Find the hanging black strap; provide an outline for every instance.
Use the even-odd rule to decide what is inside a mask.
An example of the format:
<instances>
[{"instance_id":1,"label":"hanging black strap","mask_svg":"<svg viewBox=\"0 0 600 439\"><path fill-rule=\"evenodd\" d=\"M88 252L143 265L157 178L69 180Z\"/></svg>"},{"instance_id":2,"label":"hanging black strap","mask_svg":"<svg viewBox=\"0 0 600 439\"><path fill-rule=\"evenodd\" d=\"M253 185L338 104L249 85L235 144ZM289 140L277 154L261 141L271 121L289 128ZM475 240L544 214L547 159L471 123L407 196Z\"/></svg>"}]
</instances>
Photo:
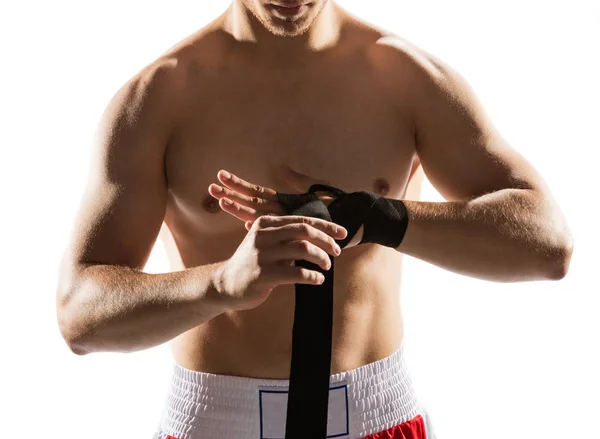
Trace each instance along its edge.
<instances>
[{"instance_id":1,"label":"hanging black strap","mask_svg":"<svg viewBox=\"0 0 600 439\"><path fill-rule=\"evenodd\" d=\"M327 435L327 422L332 340L334 259L330 256L331 266L330 270L323 270L317 265L304 260L296 261L296 265L321 272L326 277L322 285L295 284L295 308L292 341L292 354L286 424L285 439L325 439ZM315 217L332 222L327 206L316 196L315 191L327 191L336 196L346 194L339 189L324 185L313 185L307 194L289 194L277 193L278 199L288 214Z\"/></svg>"},{"instance_id":2,"label":"hanging black strap","mask_svg":"<svg viewBox=\"0 0 600 439\"><path fill-rule=\"evenodd\" d=\"M300 284L295 285L295 309L292 342L292 355L286 426L286 439L325 439L327 435L327 419L332 340L334 259L330 255L331 269L325 272L319 266L303 260L296 261L296 265L321 272L326 279L320 286ZM408 224L408 210L401 200L388 199L371 192L364 191L348 193L332 186L319 184L311 186L306 194L276 194L287 214L316 217L342 225L349 232L346 238L336 241L341 248L345 247L363 224L365 229L360 243L374 243L395 248L401 243ZM336 198L327 206L315 195L317 191L329 192Z\"/></svg>"}]
</instances>

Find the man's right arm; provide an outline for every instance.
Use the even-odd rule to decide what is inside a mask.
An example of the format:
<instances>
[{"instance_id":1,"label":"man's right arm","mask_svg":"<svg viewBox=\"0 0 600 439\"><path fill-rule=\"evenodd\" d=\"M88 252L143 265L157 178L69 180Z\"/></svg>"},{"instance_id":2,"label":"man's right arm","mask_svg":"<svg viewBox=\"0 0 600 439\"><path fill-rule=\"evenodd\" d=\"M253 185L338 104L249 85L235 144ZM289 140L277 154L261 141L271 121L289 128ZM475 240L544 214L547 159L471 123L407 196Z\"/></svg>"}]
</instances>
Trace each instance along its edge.
<instances>
[{"instance_id":1,"label":"man's right arm","mask_svg":"<svg viewBox=\"0 0 600 439\"><path fill-rule=\"evenodd\" d=\"M214 277L219 267L218 263L165 274L149 274L141 271L147 261L163 221L166 206L167 184L164 167L164 153L177 112L175 66L167 62L149 68L127 83L112 99L105 111L100 122L86 190L77 215L69 244L63 257L57 291L57 316L62 335L73 352L80 354L102 351L128 352L156 346L226 311L214 284Z\"/></svg>"}]
</instances>

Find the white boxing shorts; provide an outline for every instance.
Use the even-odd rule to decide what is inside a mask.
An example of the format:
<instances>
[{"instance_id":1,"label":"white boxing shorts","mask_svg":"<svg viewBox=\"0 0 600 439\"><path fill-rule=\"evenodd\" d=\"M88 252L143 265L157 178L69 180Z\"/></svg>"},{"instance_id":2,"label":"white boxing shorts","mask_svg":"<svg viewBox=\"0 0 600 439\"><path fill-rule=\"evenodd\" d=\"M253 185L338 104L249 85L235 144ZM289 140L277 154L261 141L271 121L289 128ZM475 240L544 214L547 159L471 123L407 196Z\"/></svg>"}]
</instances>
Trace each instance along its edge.
<instances>
[{"instance_id":1,"label":"white boxing shorts","mask_svg":"<svg viewBox=\"0 0 600 439\"><path fill-rule=\"evenodd\" d=\"M165 409L154 439L284 439L287 404L287 395L289 380L272 380L212 374L189 370L175 364L170 388ZM412 386L401 347L390 356L355 369L335 374L330 377L327 437L345 439L435 439L426 411L419 404Z\"/></svg>"}]
</instances>

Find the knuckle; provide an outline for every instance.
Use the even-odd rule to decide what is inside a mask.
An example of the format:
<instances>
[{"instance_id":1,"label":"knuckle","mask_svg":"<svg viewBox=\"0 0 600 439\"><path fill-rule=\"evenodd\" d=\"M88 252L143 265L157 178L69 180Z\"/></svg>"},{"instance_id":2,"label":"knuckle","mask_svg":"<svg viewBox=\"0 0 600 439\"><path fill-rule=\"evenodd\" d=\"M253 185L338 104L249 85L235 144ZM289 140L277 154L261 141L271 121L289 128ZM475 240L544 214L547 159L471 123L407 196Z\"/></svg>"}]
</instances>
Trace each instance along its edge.
<instances>
[{"instance_id":1,"label":"knuckle","mask_svg":"<svg viewBox=\"0 0 600 439\"><path fill-rule=\"evenodd\" d=\"M262 246L265 241L266 233L267 235L268 231L263 229L256 229L254 232L254 237L255 247L259 248L260 247Z\"/></svg>"},{"instance_id":2,"label":"knuckle","mask_svg":"<svg viewBox=\"0 0 600 439\"><path fill-rule=\"evenodd\" d=\"M303 228L302 224L296 223L292 223L290 224L289 224L285 227L290 227L288 228L296 233L302 233Z\"/></svg>"},{"instance_id":3,"label":"knuckle","mask_svg":"<svg viewBox=\"0 0 600 439\"><path fill-rule=\"evenodd\" d=\"M309 280L313 279L314 275L314 272L304 268L302 268L302 270L301 274L303 279Z\"/></svg>"},{"instance_id":4,"label":"knuckle","mask_svg":"<svg viewBox=\"0 0 600 439\"><path fill-rule=\"evenodd\" d=\"M260 228L264 228L268 226L271 222L272 221L270 216L266 215L262 215L264 216L260 216L255 222L256 226Z\"/></svg>"},{"instance_id":5,"label":"knuckle","mask_svg":"<svg viewBox=\"0 0 600 439\"><path fill-rule=\"evenodd\" d=\"M301 240L300 242L299 240L299 244L301 248L301 249L307 252L309 252L311 248L311 246L309 242L305 240Z\"/></svg>"},{"instance_id":6,"label":"knuckle","mask_svg":"<svg viewBox=\"0 0 600 439\"><path fill-rule=\"evenodd\" d=\"M307 222L303 222L300 226L301 227L301 231L305 233L310 236L311 235L312 229L311 225Z\"/></svg>"}]
</instances>

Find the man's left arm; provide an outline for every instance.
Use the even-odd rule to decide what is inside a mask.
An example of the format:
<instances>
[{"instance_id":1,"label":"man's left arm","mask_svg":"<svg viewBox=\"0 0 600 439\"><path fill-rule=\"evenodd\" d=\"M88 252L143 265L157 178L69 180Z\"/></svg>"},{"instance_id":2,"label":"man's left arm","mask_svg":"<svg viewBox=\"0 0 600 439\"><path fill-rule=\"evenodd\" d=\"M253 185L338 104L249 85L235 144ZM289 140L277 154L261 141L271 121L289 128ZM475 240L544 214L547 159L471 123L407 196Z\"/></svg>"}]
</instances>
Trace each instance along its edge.
<instances>
[{"instance_id":1,"label":"man's left arm","mask_svg":"<svg viewBox=\"0 0 600 439\"><path fill-rule=\"evenodd\" d=\"M397 250L457 273L499 282L562 279L567 273L573 248L573 241L565 219L541 176L527 160L507 143L493 126L473 91L460 75L437 60L421 60L413 81L411 100L414 122L416 151L426 177L448 202L435 202L405 201L409 217L406 233Z\"/></svg>"}]
</instances>

